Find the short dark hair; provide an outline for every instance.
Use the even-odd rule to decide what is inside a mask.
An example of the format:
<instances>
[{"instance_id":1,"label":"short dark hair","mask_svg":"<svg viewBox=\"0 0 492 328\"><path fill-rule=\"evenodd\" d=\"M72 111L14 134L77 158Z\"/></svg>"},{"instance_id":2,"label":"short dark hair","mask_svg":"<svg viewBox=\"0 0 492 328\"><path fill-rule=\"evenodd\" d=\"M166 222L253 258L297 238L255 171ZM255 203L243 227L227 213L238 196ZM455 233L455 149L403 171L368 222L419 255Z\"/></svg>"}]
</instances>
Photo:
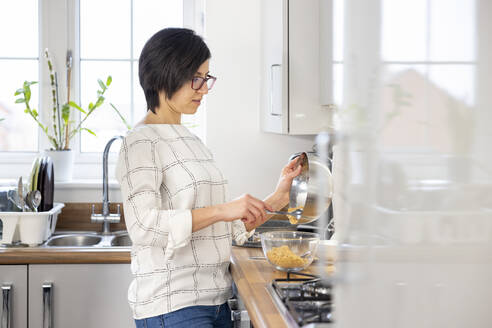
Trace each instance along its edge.
<instances>
[{"instance_id":1,"label":"short dark hair","mask_svg":"<svg viewBox=\"0 0 492 328\"><path fill-rule=\"evenodd\" d=\"M159 106L159 92L163 91L168 99L172 98L176 91L192 78L203 63L212 56L210 51L203 39L192 30L183 28L166 28L157 32L148 40L144 46L139 59L139 80L144 92L147 104L147 109L155 113L155 108Z\"/></svg>"}]
</instances>

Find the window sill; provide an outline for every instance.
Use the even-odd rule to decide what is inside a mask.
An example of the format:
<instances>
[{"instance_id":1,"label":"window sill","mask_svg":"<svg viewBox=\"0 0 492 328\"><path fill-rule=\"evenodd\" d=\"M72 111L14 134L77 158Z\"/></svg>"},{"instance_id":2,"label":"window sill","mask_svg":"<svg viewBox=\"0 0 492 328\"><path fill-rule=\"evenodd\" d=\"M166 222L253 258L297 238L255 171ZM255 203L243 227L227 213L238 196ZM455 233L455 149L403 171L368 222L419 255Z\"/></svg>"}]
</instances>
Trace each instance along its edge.
<instances>
[{"instance_id":1,"label":"window sill","mask_svg":"<svg viewBox=\"0 0 492 328\"><path fill-rule=\"evenodd\" d=\"M99 179L73 179L75 180L59 182L61 181L55 182L55 189L59 189L63 190L70 189L102 189L102 181ZM17 179L0 179L0 185L5 186L16 186L18 181ZM120 187L118 182L114 179L110 179L108 182L108 189L119 189ZM26 181L23 182L26 183Z\"/></svg>"},{"instance_id":2,"label":"window sill","mask_svg":"<svg viewBox=\"0 0 492 328\"><path fill-rule=\"evenodd\" d=\"M68 202L79 203L101 203L103 198L102 191L102 179L75 179L75 180L64 182L55 182L54 201L66 203ZM109 191L109 198L110 202L122 202L120 187L117 181L111 178L108 185ZM16 186L18 179L0 179L0 186Z\"/></svg>"}]
</instances>

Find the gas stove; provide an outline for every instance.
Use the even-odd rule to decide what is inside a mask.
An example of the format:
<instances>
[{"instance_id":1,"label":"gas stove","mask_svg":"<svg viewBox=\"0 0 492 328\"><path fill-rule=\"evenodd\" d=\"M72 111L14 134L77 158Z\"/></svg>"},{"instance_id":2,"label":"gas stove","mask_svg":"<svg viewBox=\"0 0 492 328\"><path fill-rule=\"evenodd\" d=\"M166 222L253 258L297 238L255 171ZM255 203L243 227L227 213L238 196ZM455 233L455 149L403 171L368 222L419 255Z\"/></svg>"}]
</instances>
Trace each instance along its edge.
<instances>
[{"instance_id":1,"label":"gas stove","mask_svg":"<svg viewBox=\"0 0 492 328\"><path fill-rule=\"evenodd\" d=\"M277 306L280 311L288 321L289 326L294 327L310 328L319 327L333 327L333 321L332 312L333 308L332 295L332 286L329 282L313 275L297 273L294 275L303 276L303 278L292 278L292 274L288 273L286 279L274 279L267 287L268 290Z\"/></svg>"}]
</instances>

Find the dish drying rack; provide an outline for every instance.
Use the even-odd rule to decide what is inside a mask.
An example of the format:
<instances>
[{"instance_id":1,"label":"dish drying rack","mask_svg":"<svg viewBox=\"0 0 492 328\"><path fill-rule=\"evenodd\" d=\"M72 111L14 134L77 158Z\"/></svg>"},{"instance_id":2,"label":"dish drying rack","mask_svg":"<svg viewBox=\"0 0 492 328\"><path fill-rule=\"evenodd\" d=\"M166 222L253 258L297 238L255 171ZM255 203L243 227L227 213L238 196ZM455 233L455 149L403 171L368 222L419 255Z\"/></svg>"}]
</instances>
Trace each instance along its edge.
<instances>
[{"instance_id":1,"label":"dish drying rack","mask_svg":"<svg viewBox=\"0 0 492 328\"><path fill-rule=\"evenodd\" d=\"M54 232L59 214L65 205L62 203L55 203L51 210L43 212L0 212L0 221L1 225L0 230L0 244L4 246L13 246L18 245L37 246L46 241Z\"/></svg>"}]
</instances>

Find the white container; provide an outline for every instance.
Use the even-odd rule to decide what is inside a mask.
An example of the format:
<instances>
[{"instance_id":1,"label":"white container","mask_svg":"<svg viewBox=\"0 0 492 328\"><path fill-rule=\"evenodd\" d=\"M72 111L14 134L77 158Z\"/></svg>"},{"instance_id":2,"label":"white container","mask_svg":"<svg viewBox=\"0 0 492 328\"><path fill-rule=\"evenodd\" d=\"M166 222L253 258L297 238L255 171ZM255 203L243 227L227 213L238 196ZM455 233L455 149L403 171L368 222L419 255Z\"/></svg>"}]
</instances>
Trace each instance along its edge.
<instances>
[{"instance_id":1,"label":"white container","mask_svg":"<svg viewBox=\"0 0 492 328\"><path fill-rule=\"evenodd\" d=\"M45 150L45 155L51 157L53 163L54 169L54 177L56 182L63 181L71 181L73 176L74 155L72 150Z\"/></svg>"},{"instance_id":2,"label":"white container","mask_svg":"<svg viewBox=\"0 0 492 328\"><path fill-rule=\"evenodd\" d=\"M6 245L11 245L19 242L22 244L26 244L29 246L36 246L41 244L51 236L55 229L58 215L64 206L64 203L55 203L53 207L50 211L42 212L0 212L0 219L3 224L3 231L0 243Z\"/></svg>"}]
</instances>

